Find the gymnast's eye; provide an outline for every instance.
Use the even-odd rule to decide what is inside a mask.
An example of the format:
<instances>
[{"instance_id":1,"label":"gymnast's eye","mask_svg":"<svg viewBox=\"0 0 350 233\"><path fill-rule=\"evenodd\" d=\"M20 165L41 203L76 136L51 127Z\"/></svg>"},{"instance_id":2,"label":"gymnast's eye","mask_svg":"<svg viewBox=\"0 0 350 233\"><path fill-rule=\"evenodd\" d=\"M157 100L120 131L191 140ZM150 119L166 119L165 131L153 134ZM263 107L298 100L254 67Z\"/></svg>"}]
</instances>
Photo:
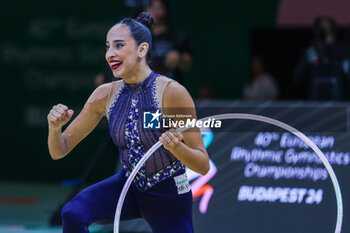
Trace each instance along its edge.
<instances>
[{"instance_id":1,"label":"gymnast's eye","mask_svg":"<svg viewBox=\"0 0 350 233\"><path fill-rule=\"evenodd\" d=\"M124 45L125 44L118 43L117 45L116 43L116 48L118 48L118 49L123 47Z\"/></svg>"}]
</instances>

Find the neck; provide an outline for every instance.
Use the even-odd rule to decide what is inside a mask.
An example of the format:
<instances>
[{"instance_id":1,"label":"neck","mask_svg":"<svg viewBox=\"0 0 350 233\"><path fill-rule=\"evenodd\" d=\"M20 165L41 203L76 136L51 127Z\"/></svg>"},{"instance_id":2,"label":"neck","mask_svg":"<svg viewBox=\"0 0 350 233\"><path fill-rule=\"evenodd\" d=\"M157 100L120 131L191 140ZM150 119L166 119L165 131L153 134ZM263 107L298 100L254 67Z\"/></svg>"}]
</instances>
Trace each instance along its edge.
<instances>
[{"instance_id":1,"label":"neck","mask_svg":"<svg viewBox=\"0 0 350 233\"><path fill-rule=\"evenodd\" d=\"M145 64L138 67L133 70L132 74L128 75L124 77L123 78L125 83L130 84L134 84L139 83L146 79L150 74L152 70L150 69L148 65Z\"/></svg>"}]
</instances>

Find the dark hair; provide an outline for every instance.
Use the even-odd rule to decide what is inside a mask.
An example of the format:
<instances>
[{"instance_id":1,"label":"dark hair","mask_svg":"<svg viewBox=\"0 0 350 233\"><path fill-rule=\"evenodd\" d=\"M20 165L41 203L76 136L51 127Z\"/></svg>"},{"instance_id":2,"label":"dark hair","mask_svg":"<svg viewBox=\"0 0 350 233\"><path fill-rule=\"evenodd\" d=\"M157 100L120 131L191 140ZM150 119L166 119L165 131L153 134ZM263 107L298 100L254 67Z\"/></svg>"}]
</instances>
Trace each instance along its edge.
<instances>
[{"instance_id":1,"label":"dark hair","mask_svg":"<svg viewBox=\"0 0 350 233\"><path fill-rule=\"evenodd\" d=\"M134 39L138 45L145 42L149 44L149 47L146 59L147 59L148 62L150 59L150 51L152 47L152 38L151 34L150 29L152 26L153 22L153 18L150 14L146 12L142 12L136 19L129 18L125 18L123 19L119 22L116 24L122 24L126 25L129 29L131 35Z\"/></svg>"}]
</instances>

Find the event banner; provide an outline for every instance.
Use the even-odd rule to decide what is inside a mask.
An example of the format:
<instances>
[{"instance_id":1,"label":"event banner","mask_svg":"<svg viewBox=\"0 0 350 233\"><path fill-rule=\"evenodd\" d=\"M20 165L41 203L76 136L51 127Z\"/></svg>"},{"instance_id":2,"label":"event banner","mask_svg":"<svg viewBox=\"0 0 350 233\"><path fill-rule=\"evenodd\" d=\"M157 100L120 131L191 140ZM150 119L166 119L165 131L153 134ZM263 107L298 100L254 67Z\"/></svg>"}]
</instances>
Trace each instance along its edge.
<instances>
[{"instance_id":1,"label":"event banner","mask_svg":"<svg viewBox=\"0 0 350 233\"><path fill-rule=\"evenodd\" d=\"M210 157L211 168L207 175L201 176L188 170L195 202L194 209L194 219L196 232L245 233L327 233L334 232L336 222L337 208L334 188L327 171L315 152L303 141L291 132L263 123L251 120L224 120L222 128L208 130L202 134ZM199 117L225 113L246 113L260 115L273 118L289 124L299 130L311 139L324 154L333 168L339 181L343 199L345 212L342 232L350 232L349 218L346 213L348 208L350 191L348 187L350 156L350 135L348 131L347 106L333 103L303 103L297 102L279 103L251 104L239 102L232 103L214 102L202 102L197 104Z\"/></svg>"}]
</instances>

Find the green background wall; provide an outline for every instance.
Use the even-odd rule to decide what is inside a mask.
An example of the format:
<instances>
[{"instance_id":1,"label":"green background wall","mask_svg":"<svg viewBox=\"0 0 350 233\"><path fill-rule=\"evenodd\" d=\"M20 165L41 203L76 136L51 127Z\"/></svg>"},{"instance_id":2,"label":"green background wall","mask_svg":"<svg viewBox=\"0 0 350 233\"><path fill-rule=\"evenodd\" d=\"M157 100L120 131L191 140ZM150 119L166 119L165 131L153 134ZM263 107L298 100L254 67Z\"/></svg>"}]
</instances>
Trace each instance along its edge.
<instances>
[{"instance_id":1,"label":"green background wall","mask_svg":"<svg viewBox=\"0 0 350 233\"><path fill-rule=\"evenodd\" d=\"M124 5L124 1L80 1L45 1L33 0L31 1L7 1L0 9L1 34L0 49L1 93L3 97L2 128L0 166L0 179L18 180L60 181L65 179L78 177L107 133L107 127L105 119L67 158L57 161L52 161L49 156L47 146L47 127L46 116L52 105L62 103L74 109L76 115L94 88L93 79L100 70L104 61L105 35L111 25L119 19L128 15L129 11ZM177 0L172 2L173 16L171 25L174 29L184 31L190 36L192 44L194 64L191 71L187 73L185 84L194 98L197 94L198 88L203 84L210 85L218 98L237 99L241 97L242 87L248 78L250 49L249 31L253 28L275 26L279 0L223 1L193 1ZM114 171L117 158L109 150L101 159L92 173L93 180L103 179Z\"/></svg>"}]
</instances>

